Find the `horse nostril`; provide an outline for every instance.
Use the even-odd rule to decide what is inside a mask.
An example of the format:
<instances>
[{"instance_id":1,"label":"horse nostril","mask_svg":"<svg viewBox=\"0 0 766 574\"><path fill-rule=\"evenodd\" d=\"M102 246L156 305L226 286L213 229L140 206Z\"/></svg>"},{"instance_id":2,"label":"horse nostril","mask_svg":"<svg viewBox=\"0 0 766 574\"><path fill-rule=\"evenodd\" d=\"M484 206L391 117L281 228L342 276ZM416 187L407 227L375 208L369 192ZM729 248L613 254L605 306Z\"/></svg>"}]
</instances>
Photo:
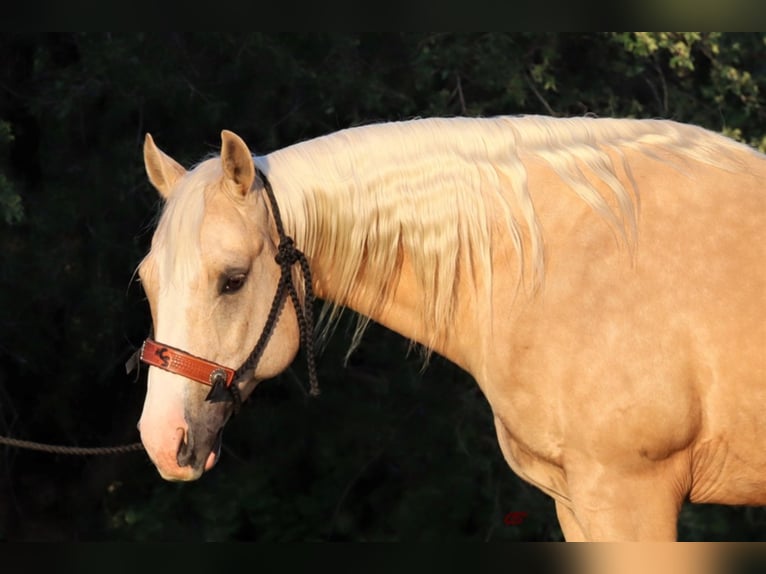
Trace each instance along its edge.
<instances>
[{"instance_id":1,"label":"horse nostril","mask_svg":"<svg viewBox=\"0 0 766 574\"><path fill-rule=\"evenodd\" d=\"M195 461L195 456L192 439L190 433L186 432L179 442L179 444L176 458L179 467L189 466L193 466Z\"/></svg>"}]
</instances>

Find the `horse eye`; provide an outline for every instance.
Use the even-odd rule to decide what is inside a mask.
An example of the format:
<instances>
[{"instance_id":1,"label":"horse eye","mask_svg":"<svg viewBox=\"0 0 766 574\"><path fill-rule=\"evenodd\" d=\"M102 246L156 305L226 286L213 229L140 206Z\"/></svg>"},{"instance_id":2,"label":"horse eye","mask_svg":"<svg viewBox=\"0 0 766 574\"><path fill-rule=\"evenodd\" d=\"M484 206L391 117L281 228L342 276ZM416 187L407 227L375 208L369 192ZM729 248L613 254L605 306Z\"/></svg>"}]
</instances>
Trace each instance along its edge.
<instances>
[{"instance_id":1,"label":"horse eye","mask_svg":"<svg viewBox=\"0 0 766 574\"><path fill-rule=\"evenodd\" d=\"M246 274L242 273L238 274L225 277L221 290L222 293L227 294L235 293L237 291L241 289L245 282L246 278Z\"/></svg>"}]
</instances>

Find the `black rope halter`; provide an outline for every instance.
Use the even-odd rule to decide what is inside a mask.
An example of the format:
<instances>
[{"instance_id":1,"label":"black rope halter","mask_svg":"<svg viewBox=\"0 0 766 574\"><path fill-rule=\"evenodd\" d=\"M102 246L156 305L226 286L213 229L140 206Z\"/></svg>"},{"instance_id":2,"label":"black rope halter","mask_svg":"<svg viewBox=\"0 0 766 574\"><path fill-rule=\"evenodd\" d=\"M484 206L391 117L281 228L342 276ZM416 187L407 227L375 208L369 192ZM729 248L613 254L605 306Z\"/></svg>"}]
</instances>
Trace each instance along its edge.
<instances>
[{"instance_id":1,"label":"black rope halter","mask_svg":"<svg viewBox=\"0 0 766 574\"><path fill-rule=\"evenodd\" d=\"M288 294L293 304L298 322L300 338L307 364L311 397L320 394L315 360L313 304L314 300L311 273L308 262L303 252L296 248L293 239L285 233L280 211L271 185L265 174L256 167L256 173L263 183L271 208L279 239L275 260L281 270L279 282L263 330L250 355L235 372L232 383L227 386L223 375L212 382L212 388L205 400L212 402L233 401L236 415L243 403L237 383L247 381L247 374L252 372L257 366L273 333ZM293 280L292 267L299 263L304 283L304 298L301 302Z\"/></svg>"}]
</instances>

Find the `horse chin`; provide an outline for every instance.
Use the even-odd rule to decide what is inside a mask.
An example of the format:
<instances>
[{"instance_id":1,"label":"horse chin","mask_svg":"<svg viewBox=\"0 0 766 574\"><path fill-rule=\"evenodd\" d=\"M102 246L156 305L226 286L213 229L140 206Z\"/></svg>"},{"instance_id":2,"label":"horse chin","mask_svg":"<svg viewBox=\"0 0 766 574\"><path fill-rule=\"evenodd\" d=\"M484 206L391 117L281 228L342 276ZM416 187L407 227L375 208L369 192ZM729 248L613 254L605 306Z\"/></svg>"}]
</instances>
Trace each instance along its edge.
<instances>
[{"instance_id":1,"label":"horse chin","mask_svg":"<svg viewBox=\"0 0 766 574\"><path fill-rule=\"evenodd\" d=\"M222 434L223 428L217 434L213 447L205 462L204 468L204 472L211 470L217 463L220 458L222 443Z\"/></svg>"},{"instance_id":2,"label":"horse chin","mask_svg":"<svg viewBox=\"0 0 766 574\"><path fill-rule=\"evenodd\" d=\"M174 469L169 473L165 471L161 468L157 467L158 472L163 479L170 482L185 482L194 481L200 478L204 471L201 469L197 469L190 467L182 467Z\"/></svg>"}]
</instances>

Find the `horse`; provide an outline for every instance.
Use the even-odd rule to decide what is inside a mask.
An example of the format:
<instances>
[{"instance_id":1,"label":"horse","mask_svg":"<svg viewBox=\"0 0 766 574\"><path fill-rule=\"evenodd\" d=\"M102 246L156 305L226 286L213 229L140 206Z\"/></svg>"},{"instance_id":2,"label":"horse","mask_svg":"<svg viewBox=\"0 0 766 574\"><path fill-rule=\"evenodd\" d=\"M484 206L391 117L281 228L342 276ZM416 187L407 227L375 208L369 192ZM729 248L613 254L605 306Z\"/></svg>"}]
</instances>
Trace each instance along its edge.
<instances>
[{"instance_id":1,"label":"horse","mask_svg":"<svg viewBox=\"0 0 766 574\"><path fill-rule=\"evenodd\" d=\"M325 329L347 308L360 318L352 344L372 320L462 368L476 381L493 414L499 448L513 472L551 497L566 541L677 540L677 517L684 501L747 506L766 504L766 255L766 155L703 127L669 120L530 116L418 118L354 126L257 156L235 132L222 130L220 152L186 169L145 136L143 155L148 179L165 202L148 251L137 269L150 306L154 338L146 341L141 359L149 364L146 396L138 426L147 453L164 480L193 481L217 464L223 426L259 382L279 375L314 335L302 336L313 295L324 302Z\"/></svg>"}]
</instances>

